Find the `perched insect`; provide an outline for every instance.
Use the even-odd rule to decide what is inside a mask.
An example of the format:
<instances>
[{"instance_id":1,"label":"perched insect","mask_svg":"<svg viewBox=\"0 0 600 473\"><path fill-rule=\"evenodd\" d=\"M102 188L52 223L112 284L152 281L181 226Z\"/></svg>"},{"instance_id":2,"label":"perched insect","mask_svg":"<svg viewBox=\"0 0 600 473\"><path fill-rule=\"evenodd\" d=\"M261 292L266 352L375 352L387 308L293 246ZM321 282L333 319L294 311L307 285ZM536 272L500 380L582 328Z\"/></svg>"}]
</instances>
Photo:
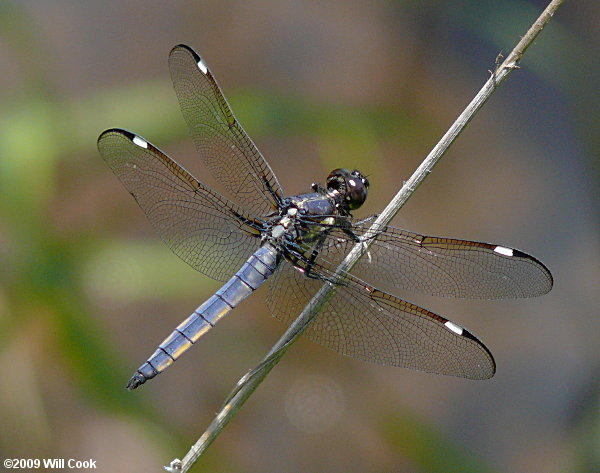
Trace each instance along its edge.
<instances>
[{"instance_id":1,"label":"perched insect","mask_svg":"<svg viewBox=\"0 0 600 473\"><path fill-rule=\"evenodd\" d=\"M156 147L138 135L119 129L106 130L98 139L98 147L103 158L139 204L158 233L173 252L198 271L225 284L173 331L131 378L127 387L132 390L167 368L220 319L269 279L268 305L274 316L285 322L293 320L325 281L338 286L305 333L309 338L340 353L370 362L474 379L485 379L494 375L495 365L492 355L482 343L463 327L431 312L373 287L366 280L384 281L400 288L437 296L493 299L537 296L547 293L552 287L552 275L542 263L523 252L500 245L420 235L386 225L374 238L367 255L348 273L335 274L337 266L356 243L365 240L372 219L356 220L351 215L366 199L370 182L357 170L336 169L328 175L325 186L313 184L310 193L286 197L272 169L239 124L206 63L190 48L181 44L170 51L169 67L180 106L201 157L234 200L230 200L204 185Z\"/></svg>"}]
</instances>

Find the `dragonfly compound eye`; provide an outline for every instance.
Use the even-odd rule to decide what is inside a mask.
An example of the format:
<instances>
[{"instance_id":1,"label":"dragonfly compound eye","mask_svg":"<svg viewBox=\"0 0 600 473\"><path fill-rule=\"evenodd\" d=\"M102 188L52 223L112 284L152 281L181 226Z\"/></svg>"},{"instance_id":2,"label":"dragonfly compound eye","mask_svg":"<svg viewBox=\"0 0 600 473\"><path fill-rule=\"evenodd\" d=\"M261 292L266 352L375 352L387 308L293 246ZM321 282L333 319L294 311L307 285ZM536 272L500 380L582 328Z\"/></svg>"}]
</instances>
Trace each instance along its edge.
<instances>
[{"instance_id":1,"label":"dragonfly compound eye","mask_svg":"<svg viewBox=\"0 0 600 473\"><path fill-rule=\"evenodd\" d=\"M365 202L369 185L368 181L359 171L355 170L351 172L346 169L336 169L330 173L327 179L327 189L337 191L342 195L348 209L353 210L358 208Z\"/></svg>"}]
</instances>

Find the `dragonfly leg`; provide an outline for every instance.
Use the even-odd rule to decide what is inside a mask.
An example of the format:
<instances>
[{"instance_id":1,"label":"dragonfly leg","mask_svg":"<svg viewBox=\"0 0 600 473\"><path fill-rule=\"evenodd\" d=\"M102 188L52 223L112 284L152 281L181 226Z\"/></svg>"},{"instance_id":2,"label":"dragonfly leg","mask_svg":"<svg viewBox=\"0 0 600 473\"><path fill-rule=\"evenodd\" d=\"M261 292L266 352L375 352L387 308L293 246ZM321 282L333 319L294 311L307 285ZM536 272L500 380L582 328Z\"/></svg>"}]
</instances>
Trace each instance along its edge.
<instances>
[{"instance_id":1,"label":"dragonfly leg","mask_svg":"<svg viewBox=\"0 0 600 473\"><path fill-rule=\"evenodd\" d=\"M323 246L327 232L323 232L323 235L319 239L314 247L308 260L305 269L305 273L308 278L313 278L312 271L317 256Z\"/></svg>"},{"instance_id":2,"label":"dragonfly leg","mask_svg":"<svg viewBox=\"0 0 600 473\"><path fill-rule=\"evenodd\" d=\"M378 214L374 214L361 220L357 222L352 225L348 221L344 220L341 222L340 227L345 233L357 243L361 241L361 238L356 235L352 230L353 227L357 227L373 221L378 217Z\"/></svg>"},{"instance_id":3,"label":"dragonfly leg","mask_svg":"<svg viewBox=\"0 0 600 473\"><path fill-rule=\"evenodd\" d=\"M312 271L314 267L319 252L322 247L328 232L325 232L319 239L313 249L309 258L306 257L302 252L300 246L294 243L288 246L287 255L291 263L302 271L307 278L319 280L333 284L337 284L336 280L332 278L327 278L320 274L316 274ZM294 247L294 250L290 251L290 247ZM301 265L297 264L301 261Z\"/></svg>"}]
</instances>

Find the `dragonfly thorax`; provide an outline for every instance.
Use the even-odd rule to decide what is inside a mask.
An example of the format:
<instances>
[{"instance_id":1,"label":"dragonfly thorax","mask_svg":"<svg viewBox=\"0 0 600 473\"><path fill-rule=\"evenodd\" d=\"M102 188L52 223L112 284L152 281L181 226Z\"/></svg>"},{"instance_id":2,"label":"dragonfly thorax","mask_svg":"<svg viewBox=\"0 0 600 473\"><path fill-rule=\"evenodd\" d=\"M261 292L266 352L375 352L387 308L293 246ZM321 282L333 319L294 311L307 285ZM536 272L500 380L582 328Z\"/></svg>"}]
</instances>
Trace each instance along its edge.
<instances>
[{"instance_id":1,"label":"dragonfly thorax","mask_svg":"<svg viewBox=\"0 0 600 473\"><path fill-rule=\"evenodd\" d=\"M318 185L316 192L287 197L280 211L282 213L268 222L268 230L263 236L263 240L277 241L281 244L292 242L302 245L311 243L324 228L332 226L335 222L335 217L340 214L347 215L346 211L340 212L339 202L341 194L334 196Z\"/></svg>"}]
</instances>

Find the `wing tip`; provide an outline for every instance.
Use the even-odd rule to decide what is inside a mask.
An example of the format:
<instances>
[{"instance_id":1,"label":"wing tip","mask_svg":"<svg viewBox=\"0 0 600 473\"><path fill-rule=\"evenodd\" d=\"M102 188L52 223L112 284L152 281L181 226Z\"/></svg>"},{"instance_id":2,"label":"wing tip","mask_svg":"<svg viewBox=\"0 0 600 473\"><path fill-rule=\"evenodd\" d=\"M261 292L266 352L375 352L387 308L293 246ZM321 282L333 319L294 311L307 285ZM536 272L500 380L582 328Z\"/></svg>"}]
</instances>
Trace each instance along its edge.
<instances>
[{"instance_id":1,"label":"wing tip","mask_svg":"<svg viewBox=\"0 0 600 473\"><path fill-rule=\"evenodd\" d=\"M99 140L110 134L119 134L124 135L131 139L135 134L127 130L126 130L119 128L111 128L104 130L99 136L98 140Z\"/></svg>"},{"instance_id":2,"label":"wing tip","mask_svg":"<svg viewBox=\"0 0 600 473\"><path fill-rule=\"evenodd\" d=\"M194 59L196 63L202 59L198 53L191 47L185 44L181 43L173 47L170 52L169 57L170 57L175 53L179 51L184 51L190 54Z\"/></svg>"},{"instance_id":3,"label":"wing tip","mask_svg":"<svg viewBox=\"0 0 600 473\"><path fill-rule=\"evenodd\" d=\"M169 55L169 62L171 69L171 73L173 76L173 66L181 61L186 62L191 59L204 76L211 76L207 64L197 52L192 48L184 44L180 44L173 47Z\"/></svg>"},{"instance_id":4,"label":"wing tip","mask_svg":"<svg viewBox=\"0 0 600 473\"><path fill-rule=\"evenodd\" d=\"M116 135L123 136L129 140L134 141L137 136L136 134L124 129L118 128L111 128L102 132L99 136L97 140L97 144L99 148L104 140L112 135Z\"/></svg>"},{"instance_id":5,"label":"wing tip","mask_svg":"<svg viewBox=\"0 0 600 473\"><path fill-rule=\"evenodd\" d=\"M105 157L104 151L114 145L109 142L113 141L117 138L124 139L140 148L153 151L159 154L164 155L163 153L142 137L130 131L118 128L110 128L101 133L97 141L97 147L103 157Z\"/></svg>"},{"instance_id":6,"label":"wing tip","mask_svg":"<svg viewBox=\"0 0 600 473\"><path fill-rule=\"evenodd\" d=\"M471 375L464 376L467 378L477 380L483 380L492 378L495 375L497 366L494 358L491 352L479 339L466 329L463 328L461 335L466 338L469 339L477 344L479 348L483 350L489 362L489 366L485 367L482 365L478 367L481 368Z\"/></svg>"},{"instance_id":7,"label":"wing tip","mask_svg":"<svg viewBox=\"0 0 600 473\"><path fill-rule=\"evenodd\" d=\"M546 265L532 255L526 253L516 249L513 249L513 256L529 260L536 266L547 280L547 284L545 284L541 287L539 292L531 295L535 296L539 296L543 295L547 293L552 289L554 284L554 280L551 272Z\"/></svg>"}]
</instances>

